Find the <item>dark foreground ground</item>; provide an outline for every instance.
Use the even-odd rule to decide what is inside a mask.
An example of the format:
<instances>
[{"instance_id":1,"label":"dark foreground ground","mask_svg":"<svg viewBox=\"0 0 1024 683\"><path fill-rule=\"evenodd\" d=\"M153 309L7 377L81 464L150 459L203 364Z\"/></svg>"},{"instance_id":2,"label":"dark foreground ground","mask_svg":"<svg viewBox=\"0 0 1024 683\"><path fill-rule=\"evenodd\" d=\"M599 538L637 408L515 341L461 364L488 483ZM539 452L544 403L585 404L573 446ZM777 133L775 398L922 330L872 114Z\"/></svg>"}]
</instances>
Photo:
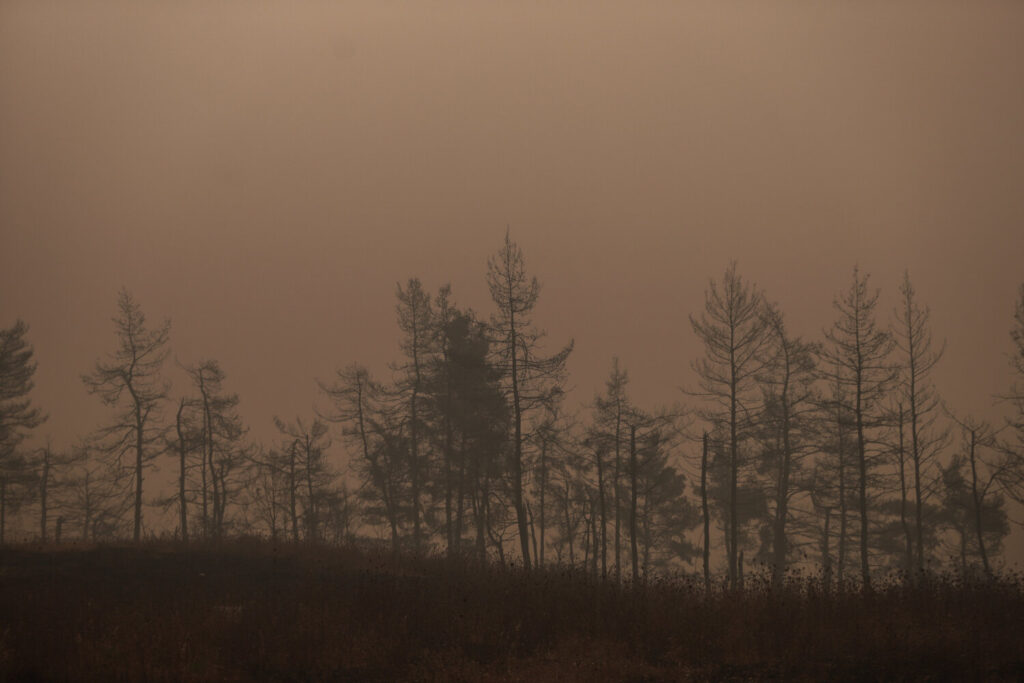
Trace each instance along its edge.
<instances>
[{"instance_id":1,"label":"dark foreground ground","mask_svg":"<svg viewBox=\"0 0 1024 683\"><path fill-rule=\"evenodd\" d=\"M354 550L234 542L225 546L183 548L167 545L46 549L26 547L0 550L0 677L6 680L468 680L652 681L669 680L1024 680L1024 588L1017 577L978 585L949 579L914 588L893 584L868 595L855 593L827 596L799 584L782 592L753 587L742 593L717 593L708 597L684 580L661 580L638 590L556 569L527 575L507 567L482 568L435 559L393 562L388 556Z\"/></svg>"}]
</instances>

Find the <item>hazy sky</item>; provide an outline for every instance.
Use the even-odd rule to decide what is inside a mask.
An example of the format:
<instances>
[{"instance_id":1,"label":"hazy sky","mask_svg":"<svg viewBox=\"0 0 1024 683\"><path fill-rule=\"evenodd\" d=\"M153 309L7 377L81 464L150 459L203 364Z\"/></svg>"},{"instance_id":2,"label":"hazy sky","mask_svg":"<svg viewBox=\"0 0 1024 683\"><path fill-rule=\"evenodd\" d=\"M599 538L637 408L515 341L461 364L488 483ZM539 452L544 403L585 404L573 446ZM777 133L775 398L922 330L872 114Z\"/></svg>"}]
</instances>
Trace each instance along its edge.
<instances>
[{"instance_id":1,"label":"hazy sky","mask_svg":"<svg viewBox=\"0 0 1024 683\"><path fill-rule=\"evenodd\" d=\"M689 362L701 353L686 317L701 308L708 277L719 277L730 259L782 306L794 331L812 339L833 322L832 296L848 285L855 262L884 290L879 314L889 320L904 267L931 308L936 335L948 339L947 357L935 374L940 390L955 409L990 415L993 394L1005 389L1013 299L1024 272L1024 5L1013 3L541 3L260 2L64 3L2 1L0 10L0 325L28 321L39 364L35 398L52 416L42 431L63 447L108 415L78 378L114 346L113 317L118 288L128 286L153 322L171 317L173 352L182 363L219 358L255 437L272 437L271 416L309 415L317 395L314 381L357 359L382 374L397 355L394 284L417 275L431 291L450 281L457 301L487 315L486 258L498 249L507 225L545 287L534 320L548 330L552 348L576 338L570 365L576 406L601 388L614 353L630 372L633 398L647 407L680 399L679 386L694 384ZM175 394L188 389L181 373L172 373Z\"/></svg>"}]
</instances>

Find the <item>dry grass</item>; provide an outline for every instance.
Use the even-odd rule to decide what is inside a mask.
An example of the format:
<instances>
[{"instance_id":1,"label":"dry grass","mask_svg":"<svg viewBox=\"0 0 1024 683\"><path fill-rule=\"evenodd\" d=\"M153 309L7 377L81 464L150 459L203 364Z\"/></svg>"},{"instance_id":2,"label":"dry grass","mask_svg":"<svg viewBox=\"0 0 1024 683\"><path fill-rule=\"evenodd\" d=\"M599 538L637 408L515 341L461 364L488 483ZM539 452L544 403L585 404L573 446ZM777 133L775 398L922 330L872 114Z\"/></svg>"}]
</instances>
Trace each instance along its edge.
<instances>
[{"instance_id":1,"label":"dry grass","mask_svg":"<svg viewBox=\"0 0 1024 683\"><path fill-rule=\"evenodd\" d=\"M552 569L528 575L509 567L483 567L436 558L415 560L351 548L320 548L240 541L218 546L147 545L140 547L7 548L0 552L0 673L7 680L448 680L595 681L719 680L1024 679L1024 591L1018 576L977 584L946 576L915 587L894 582L871 593L822 594L811 580L794 580L784 591L757 584L742 592L706 594L684 578L663 579L641 588L595 580L574 571Z\"/></svg>"}]
</instances>

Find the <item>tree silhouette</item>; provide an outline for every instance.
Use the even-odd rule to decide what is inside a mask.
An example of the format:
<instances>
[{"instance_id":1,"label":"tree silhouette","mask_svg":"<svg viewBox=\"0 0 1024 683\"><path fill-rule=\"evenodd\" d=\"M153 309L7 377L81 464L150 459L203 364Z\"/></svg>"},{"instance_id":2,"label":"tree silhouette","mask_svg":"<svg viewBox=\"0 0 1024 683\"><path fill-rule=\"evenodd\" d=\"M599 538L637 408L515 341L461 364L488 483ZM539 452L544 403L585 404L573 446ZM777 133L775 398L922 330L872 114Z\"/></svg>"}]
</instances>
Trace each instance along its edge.
<instances>
[{"instance_id":1,"label":"tree silhouette","mask_svg":"<svg viewBox=\"0 0 1024 683\"><path fill-rule=\"evenodd\" d=\"M161 405L170 386L161 379L160 372L167 355L170 326L169 319L153 330L148 328L141 308L126 289L121 289L118 300L118 314L114 319L118 345L106 361L97 361L93 372L83 375L82 379L90 393L99 396L105 405L117 409L112 423L100 430L101 450L116 462L118 470L130 469L134 475L126 489L134 498L133 540L138 543L141 537L143 497L143 471L159 453L162 428L159 423ZM126 467L124 460L130 457L134 462Z\"/></svg>"},{"instance_id":2,"label":"tree silhouette","mask_svg":"<svg viewBox=\"0 0 1024 683\"><path fill-rule=\"evenodd\" d=\"M935 421L941 403L931 379L931 372L943 356L945 344L934 347L929 321L930 310L918 304L916 292L910 280L909 274L906 270L900 287L901 305L897 308L894 341L900 356L900 371L898 376L902 398L906 411L905 419L908 423L909 448L905 449L913 469L915 502L914 515L916 546L916 570L923 573L925 565L924 507L929 493L924 483L930 469L948 440L946 431L937 429Z\"/></svg>"},{"instance_id":3,"label":"tree silhouette","mask_svg":"<svg viewBox=\"0 0 1024 683\"><path fill-rule=\"evenodd\" d=\"M764 350L769 338L769 329L765 319L763 295L756 287L743 281L736 271L736 263L732 261L727 268L720 285L712 278L705 293L705 310L698 316L690 315L689 319L694 332L703 343L705 355L691 364L698 376L699 390L688 392L709 403L699 413L706 421L724 426L727 452L726 534L730 585L734 588L738 585L739 520L738 493L741 464L741 443L749 437L754 425L757 378L764 366Z\"/></svg>"},{"instance_id":4,"label":"tree silhouette","mask_svg":"<svg viewBox=\"0 0 1024 683\"><path fill-rule=\"evenodd\" d=\"M28 326L18 319L12 327L0 329L0 544L4 539L8 505L16 501L11 487L17 484L27 484L30 479L31 460L17 449L30 432L45 421L46 417L38 407L32 405L29 395L34 386L33 378L36 368L33 348L27 341Z\"/></svg>"},{"instance_id":5,"label":"tree silhouette","mask_svg":"<svg viewBox=\"0 0 1024 683\"><path fill-rule=\"evenodd\" d=\"M846 387L850 411L856 436L856 461L858 473L858 503L860 526L860 549L862 582L865 588L870 588L868 492L869 471L872 467L869 432L879 427L883 420L881 403L892 382L894 374L888 358L893 345L890 333L875 326L874 312L879 296L878 292L868 293L868 275L862 276L855 266L850 288L833 300L839 316L832 328L825 333L827 342L822 351L822 359L837 370L834 377Z\"/></svg>"},{"instance_id":6,"label":"tree silhouette","mask_svg":"<svg viewBox=\"0 0 1024 683\"><path fill-rule=\"evenodd\" d=\"M494 348L505 381L512 412L512 438L509 473L509 487L517 522L523 564L526 569L530 568L529 522L524 495L524 414L549 404L562 394L566 360L574 347L572 342L552 356L540 356L540 342L544 334L532 326L529 316L539 297L540 285L536 277L527 277L523 252L506 231L504 246L488 260L487 281L491 296L498 310L491 323Z\"/></svg>"}]
</instances>

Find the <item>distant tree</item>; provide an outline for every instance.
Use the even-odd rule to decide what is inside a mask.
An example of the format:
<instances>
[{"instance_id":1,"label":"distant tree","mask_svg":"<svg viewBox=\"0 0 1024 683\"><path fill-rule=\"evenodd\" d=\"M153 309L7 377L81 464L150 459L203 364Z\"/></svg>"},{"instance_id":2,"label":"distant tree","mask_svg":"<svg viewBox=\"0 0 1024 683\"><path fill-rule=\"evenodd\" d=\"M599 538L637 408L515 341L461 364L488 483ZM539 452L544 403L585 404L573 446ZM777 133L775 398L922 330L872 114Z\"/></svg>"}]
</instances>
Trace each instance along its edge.
<instances>
[{"instance_id":1,"label":"distant tree","mask_svg":"<svg viewBox=\"0 0 1024 683\"><path fill-rule=\"evenodd\" d=\"M1019 294L1014 314L1014 319L1010 334L1013 345L1009 358L1012 375L1009 391L1000 397L1004 402L1009 403L1013 412L1008 419L1010 436L1001 446L1004 456L1004 462L999 476L1008 494L1019 502L1024 502L1024 283L1019 290Z\"/></svg>"},{"instance_id":2,"label":"distant tree","mask_svg":"<svg viewBox=\"0 0 1024 683\"><path fill-rule=\"evenodd\" d=\"M587 506L590 496L589 478L590 474L584 448L576 431L571 431L562 438L561 449L556 450L550 464L549 480L553 505L558 513L553 517L557 535L552 544L560 563L567 561L570 566L577 566L578 551L582 550L584 544L580 538L587 528Z\"/></svg>"},{"instance_id":3,"label":"distant tree","mask_svg":"<svg viewBox=\"0 0 1024 683\"><path fill-rule=\"evenodd\" d=\"M319 514L324 500L331 490L334 476L328 467L323 453L330 445L327 424L315 417L308 425L300 418L288 424L275 416L274 422L284 439L280 467L284 471L287 484L288 508L292 529L293 540L300 540L299 508L301 504L305 541L320 541Z\"/></svg>"},{"instance_id":4,"label":"distant tree","mask_svg":"<svg viewBox=\"0 0 1024 683\"><path fill-rule=\"evenodd\" d=\"M279 450L272 448L267 450L256 448L249 452L248 469L247 499L245 505L249 526L255 530L265 529L271 538L277 540L281 534L287 533L287 524L289 505L288 471L281 465L288 460Z\"/></svg>"},{"instance_id":5,"label":"distant tree","mask_svg":"<svg viewBox=\"0 0 1024 683\"><path fill-rule=\"evenodd\" d=\"M835 562L828 554L821 558L831 572L834 568L835 576L840 586L845 585L848 550L858 535L852 527L851 510L856 508L855 489L852 480L855 467L855 437L851 434L854 422L846 384L843 380L843 368L823 364L819 366L822 381L828 384L819 404L820 456L815 464L810 488L813 493L812 500L814 510L829 516L834 512L838 512L838 528L823 540L824 545L828 545L832 534L837 536Z\"/></svg>"},{"instance_id":6,"label":"distant tree","mask_svg":"<svg viewBox=\"0 0 1024 683\"><path fill-rule=\"evenodd\" d=\"M435 351L430 368L428 393L429 405L434 418L433 439L441 458L440 476L442 480L440 486L444 509L444 531L446 552L451 556L457 552L456 525L455 521L456 507L456 487L455 438L453 422L454 381L452 372L453 356L448 330L458 312L451 300L451 287L447 284L441 287L434 300L435 313L433 335Z\"/></svg>"},{"instance_id":7,"label":"distant tree","mask_svg":"<svg viewBox=\"0 0 1024 683\"><path fill-rule=\"evenodd\" d=\"M392 550L398 552L403 521L402 503L407 480L407 458L403 457L404 442L401 421L385 400L383 387L373 379L366 368L355 363L336 372L336 378L332 384L319 383L321 389L332 402L332 410L321 414L325 420L341 423L346 443L359 454L352 465L363 483L358 492L366 504L363 512L372 520L381 520L390 530Z\"/></svg>"},{"instance_id":8,"label":"distant tree","mask_svg":"<svg viewBox=\"0 0 1024 683\"><path fill-rule=\"evenodd\" d=\"M737 587L739 574L738 557L740 542L739 482L743 456L741 444L750 438L754 425L757 379L764 367L764 350L770 339L770 329L766 321L763 296L756 287L743 281L736 271L736 262L731 262L726 270L720 287L712 278L706 291L704 311L698 316L690 315L690 322L694 332L704 345L705 355L691 364L698 377L699 388L691 394L704 399L709 404L698 413L707 421L724 426L726 452L725 511L729 579L731 587Z\"/></svg>"},{"instance_id":9,"label":"distant tree","mask_svg":"<svg viewBox=\"0 0 1024 683\"><path fill-rule=\"evenodd\" d=\"M422 523L422 495L424 478L427 474L425 465L428 459L423 452L426 444L423 408L426 373L436 338L434 318L430 297L424 290L418 278L410 278L405 288L398 284L396 294L398 302L396 306L399 329L402 335L399 345L406 359L394 368L399 373L395 392L398 398L407 408L405 431L408 435L408 464L413 532L413 548L418 554L422 549L423 540Z\"/></svg>"},{"instance_id":10,"label":"distant tree","mask_svg":"<svg viewBox=\"0 0 1024 683\"><path fill-rule=\"evenodd\" d=\"M620 367L618 356L612 358L612 367L605 385L605 394L594 397L593 406L593 436L602 441L603 451L610 460L610 487L614 517L614 535L613 546L614 554L613 573L618 577L621 572L621 529L626 497L622 479L626 472L623 460L623 453L628 440L626 425L626 417L633 408L625 391L628 383L628 373ZM601 515L603 525L606 513L602 506ZM601 498L603 507L604 495Z\"/></svg>"},{"instance_id":11,"label":"distant tree","mask_svg":"<svg viewBox=\"0 0 1024 683\"><path fill-rule=\"evenodd\" d=\"M749 438L743 440L738 457L745 466L739 470L734 484L729 432L727 424L717 424L710 434L709 444L708 481L707 493L712 517L721 521L727 557L735 556L736 570L732 577L727 577L731 588L742 588L743 562L743 549L757 546L763 540L758 536L764 527L764 520L769 518L768 494L756 474L748 464L754 461L755 442ZM735 514L735 536L733 532L732 514ZM739 552L732 552L738 548Z\"/></svg>"},{"instance_id":12,"label":"distant tree","mask_svg":"<svg viewBox=\"0 0 1024 683\"><path fill-rule=\"evenodd\" d=\"M544 334L532 326L529 316L538 300L540 288L538 280L527 276L523 252L506 231L504 246L488 260L487 280L491 296L498 310L492 321L492 332L495 352L504 377L512 414L512 439L509 466L509 484L511 501L515 512L524 568L530 569L529 521L524 493L524 414L547 405L562 395L566 361L573 348L572 342L552 356L540 356L540 342Z\"/></svg>"},{"instance_id":13,"label":"distant tree","mask_svg":"<svg viewBox=\"0 0 1024 683\"><path fill-rule=\"evenodd\" d=\"M709 448L709 433L705 430L702 435L700 474L700 487L702 530L702 568L705 587L705 591L710 592L711 587L710 566L710 514L708 500L708 470Z\"/></svg>"},{"instance_id":14,"label":"distant tree","mask_svg":"<svg viewBox=\"0 0 1024 683\"><path fill-rule=\"evenodd\" d=\"M902 402L905 408L908 442L904 450L913 469L914 497L914 536L916 540L916 570L923 573L925 566L925 506L930 492L923 482L934 477L929 476L939 454L948 441L948 431L937 428L936 421L940 406L940 400L931 378L932 371L941 359L945 349L945 343L934 346L929 322L930 311L918 303L916 293L908 274L905 270L903 281L900 287L901 304L895 311L894 342L900 356L898 377Z\"/></svg>"},{"instance_id":15,"label":"distant tree","mask_svg":"<svg viewBox=\"0 0 1024 683\"><path fill-rule=\"evenodd\" d=\"M625 471L628 487L628 521L630 545L631 575L634 581L646 576L653 560L661 567L676 559L690 560L695 555L695 548L686 540L687 533L700 519L686 497L686 477L668 462L673 442L670 435L678 434L677 423L679 416L665 412L651 413L632 407L625 416L624 423L628 437L628 460Z\"/></svg>"},{"instance_id":16,"label":"distant tree","mask_svg":"<svg viewBox=\"0 0 1024 683\"><path fill-rule=\"evenodd\" d=\"M446 421L451 432L455 487L455 500L453 539L458 550L462 542L468 512L474 519L476 553L483 558L494 524L501 516L500 505L495 506L496 486L505 471L503 460L509 429L509 409L501 386L502 372L491 360L491 344L484 327L471 314L459 312L453 315L443 332L449 360L443 372L434 379L435 384L446 383L448 391L443 408L447 414Z\"/></svg>"},{"instance_id":17,"label":"distant tree","mask_svg":"<svg viewBox=\"0 0 1024 683\"><path fill-rule=\"evenodd\" d=\"M187 543L189 539L188 508L189 500L189 481L188 474L190 467L189 463L190 455L203 444L203 433L190 414L194 411L194 402L182 396L176 412L174 436L167 442L167 449L177 455L178 463L178 487L176 499L166 501L167 505L177 504L179 520L179 532L181 540Z\"/></svg>"},{"instance_id":18,"label":"distant tree","mask_svg":"<svg viewBox=\"0 0 1024 683\"><path fill-rule=\"evenodd\" d=\"M991 558L999 549L1003 540L1009 534L1009 524L1000 479L1005 462L997 457L997 444L994 431L987 423L977 421L971 418L960 419L953 417L961 431L961 449L942 471L944 513L960 539L959 546L962 570L968 571L968 557L974 556L978 558L986 575L992 575ZM987 450L990 456L982 454Z\"/></svg>"},{"instance_id":19,"label":"distant tree","mask_svg":"<svg viewBox=\"0 0 1024 683\"><path fill-rule=\"evenodd\" d=\"M103 447L90 438L76 445L72 448L74 465L64 480L65 490L64 508L67 512L69 523L79 526L81 540L109 540L121 537L130 522L129 514L133 507L131 498L124 495L125 480L130 479L131 471L104 457L96 457L104 455Z\"/></svg>"},{"instance_id":20,"label":"distant tree","mask_svg":"<svg viewBox=\"0 0 1024 683\"><path fill-rule=\"evenodd\" d=\"M596 430L591 426L583 440L583 447L589 455L595 476L589 503L590 512L589 519L591 530L588 546L594 569L593 573L597 576L598 557L600 561L600 577L606 577L608 573L607 562L607 473L608 445L601 432Z\"/></svg>"},{"instance_id":21,"label":"distant tree","mask_svg":"<svg viewBox=\"0 0 1024 683\"><path fill-rule=\"evenodd\" d=\"M533 467L535 473L533 491L533 497L535 512L531 516L531 527L534 544L534 556L538 567L544 566L548 536L547 532L551 524L550 512L552 507L552 500L557 494L558 483L556 470L560 463L564 463L567 455L567 450L572 448L571 434L573 427L569 417L564 414L561 404L552 404L532 427L532 445L535 452Z\"/></svg>"},{"instance_id":22,"label":"distant tree","mask_svg":"<svg viewBox=\"0 0 1024 683\"><path fill-rule=\"evenodd\" d=\"M884 423L884 412L881 404L892 383L894 373L889 357L893 344L891 335L876 326L874 312L878 299L878 292L870 293L868 289L868 275L862 276L855 266L850 288L833 301L839 316L832 328L825 333L826 343L821 352L823 361L837 370L834 375L844 386L850 403L847 407L853 420L856 448L855 455L858 475L857 504L859 509L861 574L863 585L868 589L871 585L869 554L869 503L868 499L869 473L878 458L872 452L872 433Z\"/></svg>"},{"instance_id":23,"label":"distant tree","mask_svg":"<svg viewBox=\"0 0 1024 683\"><path fill-rule=\"evenodd\" d=\"M66 485L67 473L67 468L78 461L80 457L73 451L65 452L54 449L48 439L45 445L37 450L32 462L37 486L40 517L40 539L44 544L50 539L48 534L50 515L53 509L61 507L60 498Z\"/></svg>"},{"instance_id":24,"label":"distant tree","mask_svg":"<svg viewBox=\"0 0 1024 683\"><path fill-rule=\"evenodd\" d=\"M763 395L761 417L763 443L761 468L768 476L774 509L771 525L771 563L774 583L780 584L787 569L791 545L788 529L792 515L789 503L802 489L797 483L805 458L814 450L815 420L817 401L813 386L816 379L815 355L818 347L788 335L782 314L776 306L767 306L765 315L771 334L771 340L766 354L767 362L760 378Z\"/></svg>"},{"instance_id":25,"label":"distant tree","mask_svg":"<svg viewBox=\"0 0 1024 683\"><path fill-rule=\"evenodd\" d=\"M14 488L19 485L24 486L31 480L30 458L17 450L23 441L32 431L47 419L38 407L33 406L29 396L34 386L33 378L37 365L34 360L34 349L27 341L28 326L18 319L10 328L0 328L0 544L4 539L4 531L8 506L21 499L22 495L15 495Z\"/></svg>"},{"instance_id":26,"label":"distant tree","mask_svg":"<svg viewBox=\"0 0 1024 683\"><path fill-rule=\"evenodd\" d=\"M97 361L94 371L81 377L88 391L100 397L104 404L117 410L112 423L100 430L99 437L102 442L102 451L116 462L119 467L133 470L134 478L127 486L127 492L134 497L133 541L139 542L141 538L143 498L143 471L161 451L162 429L160 422L160 408L170 386L161 379L160 372L167 355L170 326L169 320L154 329L147 328L143 311L127 290L121 289L118 301L118 315L113 319L118 339L118 348L104 361ZM131 465L125 465L126 458L134 461Z\"/></svg>"},{"instance_id":27,"label":"distant tree","mask_svg":"<svg viewBox=\"0 0 1024 683\"><path fill-rule=\"evenodd\" d=\"M240 452L242 439L246 431L237 412L239 398L237 394L226 394L222 387L226 376L216 360L206 360L186 370L198 395L192 401L197 413L201 454L201 494L203 527L204 533L220 539L223 535L228 502L240 484L237 478L243 463Z\"/></svg>"}]
</instances>

